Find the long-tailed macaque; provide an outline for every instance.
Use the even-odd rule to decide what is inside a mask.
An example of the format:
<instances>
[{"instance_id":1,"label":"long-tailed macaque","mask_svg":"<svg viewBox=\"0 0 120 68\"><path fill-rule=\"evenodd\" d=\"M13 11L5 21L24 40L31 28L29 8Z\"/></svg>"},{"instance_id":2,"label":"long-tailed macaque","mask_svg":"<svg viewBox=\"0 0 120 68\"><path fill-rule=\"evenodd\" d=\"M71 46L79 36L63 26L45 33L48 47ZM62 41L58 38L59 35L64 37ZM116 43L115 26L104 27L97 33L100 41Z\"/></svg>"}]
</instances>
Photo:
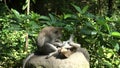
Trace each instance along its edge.
<instances>
[{"instance_id":1,"label":"long-tailed macaque","mask_svg":"<svg viewBox=\"0 0 120 68\"><path fill-rule=\"evenodd\" d=\"M50 68L60 68L58 67L63 68L70 68L68 67L75 68L89 68L89 55L88 51L84 48L83 49L80 45L80 44L72 42L74 41L67 40L69 41L65 41L63 42L61 47L59 47L60 49L60 51L59 50L59 48L58 51L60 52L56 52L56 53L51 52L54 53L50 56L54 55L55 57L50 58L49 60L45 59L46 58L46 54L45 56L40 56L40 57L36 55L33 55L35 56L31 59L30 60L28 63L30 65L26 65L27 68L31 67L31 64L37 68L37 67ZM64 56L65 57L61 56L60 55L61 52L63 56L64 54ZM55 55L53 54L57 54L58 55Z\"/></svg>"},{"instance_id":2,"label":"long-tailed macaque","mask_svg":"<svg viewBox=\"0 0 120 68\"><path fill-rule=\"evenodd\" d=\"M39 51L43 53L41 54L48 54L57 50L56 46L53 45L54 42L54 45L57 40L57 42L61 40L60 39L62 35L62 28L58 27L54 27L50 26L51 27L46 27L42 29L38 36L37 42ZM58 46L59 46L59 45L58 44Z\"/></svg>"},{"instance_id":3,"label":"long-tailed macaque","mask_svg":"<svg viewBox=\"0 0 120 68\"><path fill-rule=\"evenodd\" d=\"M58 52L62 53L65 57L68 57L72 54L76 52L80 52L83 53L83 54L86 58L88 62L90 58L89 55L88 51L84 48L82 48L80 44L74 42L73 39L74 38L73 35L71 35L69 40L68 41L64 41L61 47L60 46L60 51Z\"/></svg>"},{"instance_id":4,"label":"long-tailed macaque","mask_svg":"<svg viewBox=\"0 0 120 68\"><path fill-rule=\"evenodd\" d=\"M67 58L68 57L72 54L76 52L76 51L79 52L83 53L83 54L86 58L88 62L90 58L88 51L84 48L82 48L80 44L76 43L74 43L73 39L73 35L71 35L70 39L68 41L64 41L60 52L64 54ZM67 49L67 50L66 51L66 49Z\"/></svg>"},{"instance_id":5,"label":"long-tailed macaque","mask_svg":"<svg viewBox=\"0 0 120 68\"><path fill-rule=\"evenodd\" d=\"M54 52L58 50L57 47L58 46L62 46L57 42L60 42L60 39L62 35L62 28L58 27L54 27L51 26L47 27L46 27L41 30L38 36L37 42L38 50L37 51L41 53L43 55L47 55L51 53L52 52ZM27 62L31 57L35 55L35 53L33 53L29 55L26 59L23 64L23 68L24 68Z\"/></svg>"},{"instance_id":6,"label":"long-tailed macaque","mask_svg":"<svg viewBox=\"0 0 120 68\"><path fill-rule=\"evenodd\" d=\"M69 40L61 42L61 43L58 42L60 47L56 49L58 50L55 51L50 53L47 57L48 58L56 54L60 53L64 54L65 53L66 56L66 54L68 54L68 52L69 51L69 55L70 55L76 51L77 51L78 47L79 49L81 45L73 42L73 35L71 35L69 39ZM67 53L66 53L65 52L67 52Z\"/></svg>"}]
</instances>

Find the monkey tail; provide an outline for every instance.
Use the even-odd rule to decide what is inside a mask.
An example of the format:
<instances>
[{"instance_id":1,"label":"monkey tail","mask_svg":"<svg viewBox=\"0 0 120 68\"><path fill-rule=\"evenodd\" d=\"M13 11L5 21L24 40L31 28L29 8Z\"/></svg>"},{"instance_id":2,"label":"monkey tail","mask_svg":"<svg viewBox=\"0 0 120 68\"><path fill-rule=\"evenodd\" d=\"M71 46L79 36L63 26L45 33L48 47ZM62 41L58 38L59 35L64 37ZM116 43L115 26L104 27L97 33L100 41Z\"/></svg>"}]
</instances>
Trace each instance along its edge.
<instances>
[{"instance_id":1,"label":"monkey tail","mask_svg":"<svg viewBox=\"0 0 120 68\"><path fill-rule=\"evenodd\" d=\"M29 59L33 56L34 56L34 53L31 54L27 57L23 63L23 68L25 68L25 66Z\"/></svg>"}]
</instances>

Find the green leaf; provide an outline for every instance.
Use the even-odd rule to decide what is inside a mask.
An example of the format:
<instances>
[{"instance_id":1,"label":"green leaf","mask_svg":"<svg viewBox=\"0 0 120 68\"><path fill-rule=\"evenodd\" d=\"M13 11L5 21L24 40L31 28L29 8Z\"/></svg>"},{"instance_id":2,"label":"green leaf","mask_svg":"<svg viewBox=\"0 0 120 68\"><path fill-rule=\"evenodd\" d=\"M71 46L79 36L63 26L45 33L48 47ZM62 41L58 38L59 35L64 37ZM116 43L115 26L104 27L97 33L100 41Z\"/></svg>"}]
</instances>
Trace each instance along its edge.
<instances>
[{"instance_id":1,"label":"green leaf","mask_svg":"<svg viewBox=\"0 0 120 68\"><path fill-rule=\"evenodd\" d=\"M25 4L22 8L24 11L29 5L30 0L26 0Z\"/></svg>"},{"instance_id":2,"label":"green leaf","mask_svg":"<svg viewBox=\"0 0 120 68\"><path fill-rule=\"evenodd\" d=\"M28 5L26 4L27 5L23 5L22 10L25 10L26 9Z\"/></svg>"},{"instance_id":3,"label":"green leaf","mask_svg":"<svg viewBox=\"0 0 120 68\"><path fill-rule=\"evenodd\" d=\"M20 16L19 12L13 9L10 10L15 14L15 16L18 18L20 18Z\"/></svg>"},{"instance_id":4,"label":"green leaf","mask_svg":"<svg viewBox=\"0 0 120 68\"><path fill-rule=\"evenodd\" d=\"M108 56L105 58L111 58L113 54L114 53L109 53L105 56Z\"/></svg>"},{"instance_id":5,"label":"green leaf","mask_svg":"<svg viewBox=\"0 0 120 68\"><path fill-rule=\"evenodd\" d=\"M86 28L82 28L81 31L81 33L88 35L91 35L92 30L90 30Z\"/></svg>"},{"instance_id":6,"label":"green leaf","mask_svg":"<svg viewBox=\"0 0 120 68\"><path fill-rule=\"evenodd\" d=\"M120 48L118 43L117 42L114 48L117 52Z\"/></svg>"},{"instance_id":7,"label":"green leaf","mask_svg":"<svg viewBox=\"0 0 120 68\"><path fill-rule=\"evenodd\" d=\"M102 17L96 17L96 19L97 23L101 25L105 25L106 24L106 20Z\"/></svg>"},{"instance_id":8,"label":"green leaf","mask_svg":"<svg viewBox=\"0 0 120 68\"><path fill-rule=\"evenodd\" d=\"M51 23L55 23L56 22L56 18L51 14L49 14L51 21Z\"/></svg>"},{"instance_id":9,"label":"green leaf","mask_svg":"<svg viewBox=\"0 0 120 68\"><path fill-rule=\"evenodd\" d=\"M66 19L72 16L71 14L64 14L64 19Z\"/></svg>"},{"instance_id":10,"label":"green leaf","mask_svg":"<svg viewBox=\"0 0 120 68\"><path fill-rule=\"evenodd\" d=\"M33 21L29 21L31 22L29 23L32 29L33 28L34 29L39 28L38 24L35 24L37 23Z\"/></svg>"},{"instance_id":11,"label":"green leaf","mask_svg":"<svg viewBox=\"0 0 120 68\"><path fill-rule=\"evenodd\" d=\"M93 31L92 30L91 35L96 35L97 33L97 31Z\"/></svg>"},{"instance_id":12,"label":"green leaf","mask_svg":"<svg viewBox=\"0 0 120 68\"><path fill-rule=\"evenodd\" d=\"M85 6L82 10L82 13L85 13L88 9L89 6Z\"/></svg>"},{"instance_id":13,"label":"green leaf","mask_svg":"<svg viewBox=\"0 0 120 68\"><path fill-rule=\"evenodd\" d=\"M72 5L79 13L83 13L82 12L81 8L73 4Z\"/></svg>"},{"instance_id":14,"label":"green leaf","mask_svg":"<svg viewBox=\"0 0 120 68\"><path fill-rule=\"evenodd\" d=\"M110 34L110 28L108 24L106 22L104 25Z\"/></svg>"},{"instance_id":15,"label":"green leaf","mask_svg":"<svg viewBox=\"0 0 120 68\"><path fill-rule=\"evenodd\" d=\"M94 15L90 13L87 13L85 14L87 18L93 18L91 19L95 18L95 15Z\"/></svg>"},{"instance_id":16,"label":"green leaf","mask_svg":"<svg viewBox=\"0 0 120 68\"><path fill-rule=\"evenodd\" d=\"M40 16L40 19L47 20L49 21L51 19L49 17L45 16Z\"/></svg>"},{"instance_id":17,"label":"green leaf","mask_svg":"<svg viewBox=\"0 0 120 68\"><path fill-rule=\"evenodd\" d=\"M120 39L120 33L118 32L113 32L112 31L111 36L115 37L119 37Z\"/></svg>"}]
</instances>

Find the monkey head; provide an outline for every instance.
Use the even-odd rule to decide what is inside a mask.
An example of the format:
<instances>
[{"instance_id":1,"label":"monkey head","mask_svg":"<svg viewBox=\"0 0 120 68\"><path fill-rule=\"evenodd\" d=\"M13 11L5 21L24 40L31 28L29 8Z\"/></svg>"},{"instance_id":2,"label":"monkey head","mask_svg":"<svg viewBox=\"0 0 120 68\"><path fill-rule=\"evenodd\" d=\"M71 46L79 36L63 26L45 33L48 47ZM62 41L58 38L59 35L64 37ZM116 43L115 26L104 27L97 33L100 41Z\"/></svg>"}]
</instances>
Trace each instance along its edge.
<instances>
[{"instance_id":1,"label":"monkey head","mask_svg":"<svg viewBox=\"0 0 120 68\"><path fill-rule=\"evenodd\" d=\"M62 36L62 28L60 27L55 27L49 26L51 27L46 27L50 30L46 30L49 32L46 34L50 34L46 36L48 36L52 39L54 39L58 41L58 38L59 40Z\"/></svg>"}]
</instances>

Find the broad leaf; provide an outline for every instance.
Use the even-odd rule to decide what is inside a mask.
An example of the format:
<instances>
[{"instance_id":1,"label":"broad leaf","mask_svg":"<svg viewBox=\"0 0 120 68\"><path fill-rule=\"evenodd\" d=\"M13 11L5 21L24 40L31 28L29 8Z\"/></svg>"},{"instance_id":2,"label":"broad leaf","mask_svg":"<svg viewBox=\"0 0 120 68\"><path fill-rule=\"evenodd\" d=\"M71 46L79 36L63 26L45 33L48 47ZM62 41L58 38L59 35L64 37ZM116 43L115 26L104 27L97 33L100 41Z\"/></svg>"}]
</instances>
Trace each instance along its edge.
<instances>
[{"instance_id":1,"label":"broad leaf","mask_svg":"<svg viewBox=\"0 0 120 68\"><path fill-rule=\"evenodd\" d=\"M82 10L82 13L85 13L88 9L89 6L85 6Z\"/></svg>"},{"instance_id":2,"label":"broad leaf","mask_svg":"<svg viewBox=\"0 0 120 68\"><path fill-rule=\"evenodd\" d=\"M20 16L19 12L13 9L10 10L15 14L15 16L18 18L20 18Z\"/></svg>"},{"instance_id":3,"label":"broad leaf","mask_svg":"<svg viewBox=\"0 0 120 68\"><path fill-rule=\"evenodd\" d=\"M120 33L118 32L113 32L112 31L111 36L115 37L119 37L120 39Z\"/></svg>"},{"instance_id":4,"label":"broad leaf","mask_svg":"<svg viewBox=\"0 0 120 68\"><path fill-rule=\"evenodd\" d=\"M82 12L81 8L73 4L72 5L79 13L83 13Z\"/></svg>"}]
</instances>

